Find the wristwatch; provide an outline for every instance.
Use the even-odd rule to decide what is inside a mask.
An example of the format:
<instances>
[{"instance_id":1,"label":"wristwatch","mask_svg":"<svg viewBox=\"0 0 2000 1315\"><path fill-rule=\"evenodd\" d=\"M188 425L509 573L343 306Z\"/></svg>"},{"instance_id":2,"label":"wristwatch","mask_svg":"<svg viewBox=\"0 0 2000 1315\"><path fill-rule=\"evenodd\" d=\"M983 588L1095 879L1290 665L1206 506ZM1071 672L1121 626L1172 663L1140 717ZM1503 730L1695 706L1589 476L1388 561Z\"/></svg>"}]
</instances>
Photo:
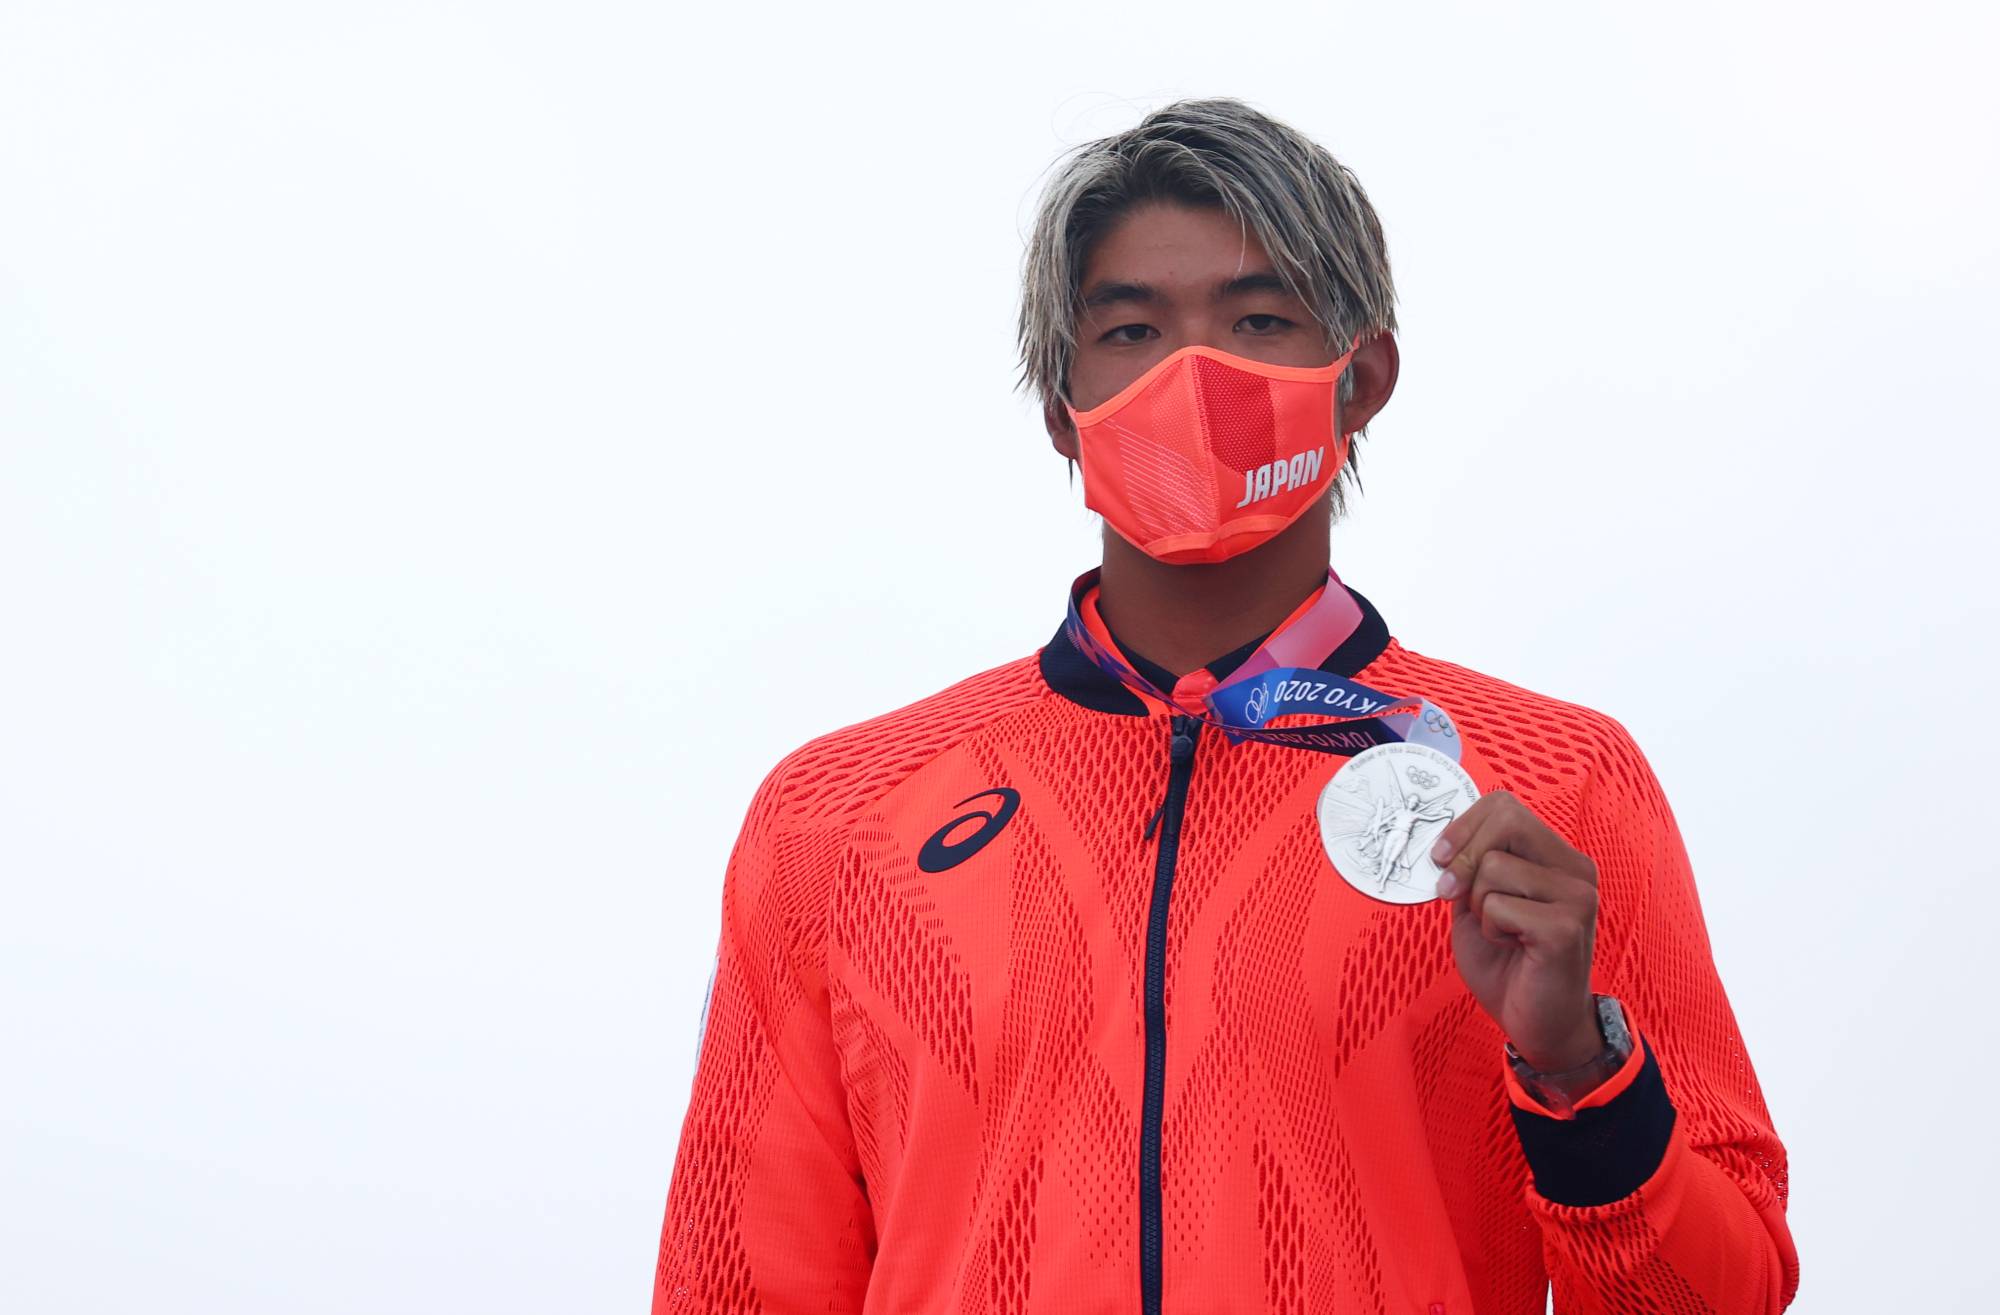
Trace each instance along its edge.
<instances>
[{"instance_id":1,"label":"wristwatch","mask_svg":"<svg viewBox=\"0 0 2000 1315\"><path fill-rule=\"evenodd\" d=\"M1621 1004L1614 996L1593 993L1593 998L1604 1046L1598 1055L1581 1065L1561 1072L1545 1073L1532 1068L1509 1041L1505 1047L1511 1068L1524 1090L1547 1108L1563 1115L1571 1113L1575 1100L1580 1099L1619 1071L1632 1053L1634 1044Z\"/></svg>"}]
</instances>

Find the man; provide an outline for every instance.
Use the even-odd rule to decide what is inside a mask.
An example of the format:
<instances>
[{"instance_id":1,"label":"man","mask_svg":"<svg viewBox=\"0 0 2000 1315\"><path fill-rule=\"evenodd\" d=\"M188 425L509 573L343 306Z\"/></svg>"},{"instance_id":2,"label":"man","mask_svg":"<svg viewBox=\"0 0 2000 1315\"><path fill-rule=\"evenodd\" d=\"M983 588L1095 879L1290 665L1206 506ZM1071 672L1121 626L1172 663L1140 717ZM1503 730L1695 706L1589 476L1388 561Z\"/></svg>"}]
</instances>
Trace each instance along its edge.
<instances>
[{"instance_id":1,"label":"man","mask_svg":"<svg viewBox=\"0 0 2000 1315\"><path fill-rule=\"evenodd\" d=\"M1102 566L1076 582L1062 628L1038 651L897 711L811 741L778 764L755 797L725 877L718 956L662 1232L654 1311L1407 1312L1490 1315L1558 1311L1773 1312L1790 1303L1799 1275L1785 1217L1787 1164L1714 967L1680 834L1646 759L1615 719L1407 649L1369 601L1330 572L1329 529L1354 466L1352 439L1389 400L1398 374L1392 287L1378 220L1355 179L1320 147L1238 102L1177 103L1073 154L1047 189L1026 261L1020 343L1056 450L1082 467L1087 503L1106 517Z\"/></svg>"}]
</instances>

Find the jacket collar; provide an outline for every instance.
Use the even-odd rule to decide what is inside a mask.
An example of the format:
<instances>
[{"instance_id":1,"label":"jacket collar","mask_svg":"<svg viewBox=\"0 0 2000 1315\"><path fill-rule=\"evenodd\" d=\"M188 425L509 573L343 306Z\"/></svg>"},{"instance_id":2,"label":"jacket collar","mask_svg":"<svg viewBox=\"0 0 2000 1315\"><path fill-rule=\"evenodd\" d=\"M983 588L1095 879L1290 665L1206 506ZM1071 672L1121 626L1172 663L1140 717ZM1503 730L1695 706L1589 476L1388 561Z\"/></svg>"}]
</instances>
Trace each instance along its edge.
<instances>
[{"instance_id":1,"label":"jacket collar","mask_svg":"<svg viewBox=\"0 0 2000 1315\"><path fill-rule=\"evenodd\" d=\"M1092 662L1071 640L1066 626L1059 626L1052 640L1038 653L1041 675L1052 690L1075 703L1095 711L1125 715L1147 716L1147 705L1131 689ZM1350 585L1329 583L1328 587L1344 587L1361 610L1362 620L1349 637L1318 663L1320 670L1352 678L1384 651L1391 635L1376 607ZM1207 664L1210 671L1220 680L1251 655L1268 636L1261 636L1246 645ZM1156 667L1126 650L1125 654L1145 675L1168 688L1174 684L1172 674Z\"/></svg>"}]
</instances>

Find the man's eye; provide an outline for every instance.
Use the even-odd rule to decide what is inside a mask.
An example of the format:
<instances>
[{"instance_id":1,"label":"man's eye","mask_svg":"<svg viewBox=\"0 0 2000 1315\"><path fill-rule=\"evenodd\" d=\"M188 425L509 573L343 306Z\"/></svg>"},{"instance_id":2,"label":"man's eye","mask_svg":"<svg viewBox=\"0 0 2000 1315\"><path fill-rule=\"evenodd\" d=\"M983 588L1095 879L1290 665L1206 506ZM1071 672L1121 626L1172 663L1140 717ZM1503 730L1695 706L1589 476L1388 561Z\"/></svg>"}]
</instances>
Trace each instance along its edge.
<instances>
[{"instance_id":1,"label":"man's eye","mask_svg":"<svg viewBox=\"0 0 2000 1315\"><path fill-rule=\"evenodd\" d=\"M1101 341L1124 344L1134 344L1145 341L1152 336L1157 336L1157 332L1151 326L1139 323L1116 326L1104 334Z\"/></svg>"},{"instance_id":2,"label":"man's eye","mask_svg":"<svg viewBox=\"0 0 2000 1315\"><path fill-rule=\"evenodd\" d=\"M1282 328L1291 326L1291 321L1272 314L1254 314L1243 317L1238 323L1238 329L1245 329L1254 334L1270 333Z\"/></svg>"}]
</instances>

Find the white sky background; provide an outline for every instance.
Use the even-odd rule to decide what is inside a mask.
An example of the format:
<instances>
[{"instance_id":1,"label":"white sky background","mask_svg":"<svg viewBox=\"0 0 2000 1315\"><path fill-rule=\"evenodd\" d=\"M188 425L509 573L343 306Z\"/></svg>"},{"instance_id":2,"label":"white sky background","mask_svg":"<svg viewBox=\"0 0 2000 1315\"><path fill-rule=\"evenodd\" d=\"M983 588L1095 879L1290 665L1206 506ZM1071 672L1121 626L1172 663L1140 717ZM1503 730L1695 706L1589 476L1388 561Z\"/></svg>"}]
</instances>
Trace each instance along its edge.
<instances>
[{"instance_id":1,"label":"white sky background","mask_svg":"<svg viewBox=\"0 0 2000 1315\"><path fill-rule=\"evenodd\" d=\"M24 1312L605 1312L645 1310L730 846L756 782L792 746L1039 647L1098 534L1012 377L1016 266L1041 174L1058 152L1180 94L1240 94L1319 138L1360 175L1386 225L1404 323L1400 390L1362 446L1367 495L1336 531L1334 561L1412 648L1607 711L1630 727L1668 790L1694 860L1718 960L1792 1161L1805 1312L1968 1311L1989 1290L1996 1065L1984 1034L1991 954L1996 294L1995 18L1968 5L1184 6L1008 5L988 16L641 4L13 4L0 8L0 1139L0 1308Z\"/></svg>"}]
</instances>

